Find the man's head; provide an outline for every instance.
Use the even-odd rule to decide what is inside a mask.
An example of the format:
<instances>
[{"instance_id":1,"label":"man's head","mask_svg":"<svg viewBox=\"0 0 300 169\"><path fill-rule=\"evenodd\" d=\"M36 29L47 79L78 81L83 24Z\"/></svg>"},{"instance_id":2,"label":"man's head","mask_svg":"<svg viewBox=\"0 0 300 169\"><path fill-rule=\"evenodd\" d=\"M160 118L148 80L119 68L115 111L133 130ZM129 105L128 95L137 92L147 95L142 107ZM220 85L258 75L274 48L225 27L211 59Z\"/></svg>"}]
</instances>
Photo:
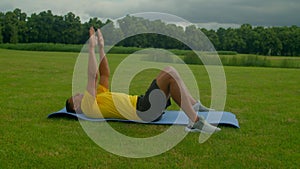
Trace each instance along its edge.
<instances>
[{"instance_id":1,"label":"man's head","mask_svg":"<svg viewBox=\"0 0 300 169\"><path fill-rule=\"evenodd\" d=\"M66 100L66 106L65 104L67 112L74 113L81 113L81 103L83 96L83 95L78 93L78 94L75 95Z\"/></svg>"}]
</instances>

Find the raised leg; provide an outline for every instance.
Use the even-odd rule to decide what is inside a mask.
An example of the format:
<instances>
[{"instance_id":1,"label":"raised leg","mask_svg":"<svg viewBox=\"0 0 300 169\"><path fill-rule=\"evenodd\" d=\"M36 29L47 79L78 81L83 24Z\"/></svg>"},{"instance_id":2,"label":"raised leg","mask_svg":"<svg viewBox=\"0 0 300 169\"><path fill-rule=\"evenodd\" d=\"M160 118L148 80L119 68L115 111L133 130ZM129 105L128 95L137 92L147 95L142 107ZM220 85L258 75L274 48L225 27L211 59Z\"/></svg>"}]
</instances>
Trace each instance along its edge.
<instances>
[{"instance_id":1,"label":"raised leg","mask_svg":"<svg viewBox=\"0 0 300 169\"><path fill-rule=\"evenodd\" d=\"M156 77L157 83L157 84L167 97L172 97L178 106L179 105L190 119L191 121L195 122L198 120L198 116L193 108L193 104L197 102L191 95L183 81L177 71L172 67L167 67Z\"/></svg>"}]
</instances>

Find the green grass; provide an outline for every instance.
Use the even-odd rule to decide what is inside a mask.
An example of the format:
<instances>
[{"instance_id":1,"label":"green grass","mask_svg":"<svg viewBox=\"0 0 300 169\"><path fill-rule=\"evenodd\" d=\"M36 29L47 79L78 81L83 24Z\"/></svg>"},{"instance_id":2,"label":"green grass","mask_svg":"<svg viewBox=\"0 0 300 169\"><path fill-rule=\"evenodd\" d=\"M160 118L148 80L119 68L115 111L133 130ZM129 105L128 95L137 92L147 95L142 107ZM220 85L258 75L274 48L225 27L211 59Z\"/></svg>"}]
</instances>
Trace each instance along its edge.
<instances>
[{"instance_id":1,"label":"green grass","mask_svg":"<svg viewBox=\"0 0 300 169\"><path fill-rule=\"evenodd\" d=\"M241 130L223 126L221 132L213 135L210 139L203 144L198 143L198 134L189 134L182 142L172 149L158 156L142 159L133 159L116 156L104 150L98 146L85 134L78 121L63 119L46 119L47 115L62 108L67 97L71 95L71 84L73 68L78 53L48 52L39 52L17 51L0 49L0 116L1 120L0 127L0 168L129 168L241 168L298 168L300 164L299 142L300 138L299 132L300 108L299 104L300 96L300 69L237 67L224 67L227 79L227 100L225 110L235 113L240 122ZM130 136L143 137L154 135L165 130L169 126L157 126L137 124L111 123L114 128ZM191 67L197 77L201 94L201 99L207 106L210 102L210 86L204 66L194 65ZM135 77L130 89L130 93L141 93L149 84L152 78L157 71L149 69L144 76L140 74ZM111 64L112 74L118 63L127 56L125 55L110 54L108 58Z\"/></svg>"}]
</instances>

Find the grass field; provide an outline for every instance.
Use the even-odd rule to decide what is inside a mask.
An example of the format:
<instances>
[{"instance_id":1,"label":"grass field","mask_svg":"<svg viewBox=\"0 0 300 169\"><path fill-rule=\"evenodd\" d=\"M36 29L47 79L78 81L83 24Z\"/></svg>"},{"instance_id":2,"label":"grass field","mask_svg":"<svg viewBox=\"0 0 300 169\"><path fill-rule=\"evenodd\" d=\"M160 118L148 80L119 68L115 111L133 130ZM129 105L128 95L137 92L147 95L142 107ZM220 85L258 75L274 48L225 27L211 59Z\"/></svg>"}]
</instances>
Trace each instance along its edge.
<instances>
[{"instance_id":1,"label":"grass field","mask_svg":"<svg viewBox=\"0 0 300 169\"><path fill-rule=\"evenodd\" d=\"M227 82L227 98L225 110L235 113L240 123L241 129L222 127L222 131L214 135L202 145L198 143L199 134L191 133L179 144L172 149L158 156L142 159L135 159L120 157L105 151L94 143L86 134L78 121L63 119L46 119L47 115L62 108L66 99L71 93L73 67L77 57L78 53L38 52L19 51L0 49L0 145L0 168L113 168L218 168L298 168L300 164L300 143L299 125L300 115L300 69L237 67L225 67ZM115 129L132 136L150 136L163 131L169 127L165 126L157 126L137 124L111 123ZM195 65L191 67L197 77L201 95L201 101L208 106L210 102L210 87L207 74L203 66ZM138 76L133 80L137 83L131 85L130 93L142 93L156 72L147 70L147 76ZM112 71L126 55L112 54L108 56Z\"/></svg>"}]
</instances>

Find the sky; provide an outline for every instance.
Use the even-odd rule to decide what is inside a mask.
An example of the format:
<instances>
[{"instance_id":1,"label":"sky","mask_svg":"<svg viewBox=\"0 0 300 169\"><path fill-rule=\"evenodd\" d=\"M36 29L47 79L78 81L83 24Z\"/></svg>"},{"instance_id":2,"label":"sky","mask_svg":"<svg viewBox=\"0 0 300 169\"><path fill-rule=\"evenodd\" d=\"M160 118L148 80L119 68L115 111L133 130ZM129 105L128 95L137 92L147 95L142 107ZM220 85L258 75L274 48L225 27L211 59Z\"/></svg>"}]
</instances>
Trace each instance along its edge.
<instances>
[{"instance_id":1,"label":"sky","mask_svg":"<svg viewBox=\"0 0 300 169\"><path fill-rule=\"evenodd\" d=\"M33 13L38 13L42 11L51 10L53 14L60 15L64 15L71 11L84 22L92 17L115 19L120 18L129 14L148 12L158 12L172 14L191 22L204 27L208 27L212 28L217 27L235 27L242 24L248 23L254 26L287 26L296 25L300 26L300 0L58 0L0 0L0 11L4 12L11 11L16 8L20 8L24 12L30 15Z\"/></svg>"}]
</instances>

